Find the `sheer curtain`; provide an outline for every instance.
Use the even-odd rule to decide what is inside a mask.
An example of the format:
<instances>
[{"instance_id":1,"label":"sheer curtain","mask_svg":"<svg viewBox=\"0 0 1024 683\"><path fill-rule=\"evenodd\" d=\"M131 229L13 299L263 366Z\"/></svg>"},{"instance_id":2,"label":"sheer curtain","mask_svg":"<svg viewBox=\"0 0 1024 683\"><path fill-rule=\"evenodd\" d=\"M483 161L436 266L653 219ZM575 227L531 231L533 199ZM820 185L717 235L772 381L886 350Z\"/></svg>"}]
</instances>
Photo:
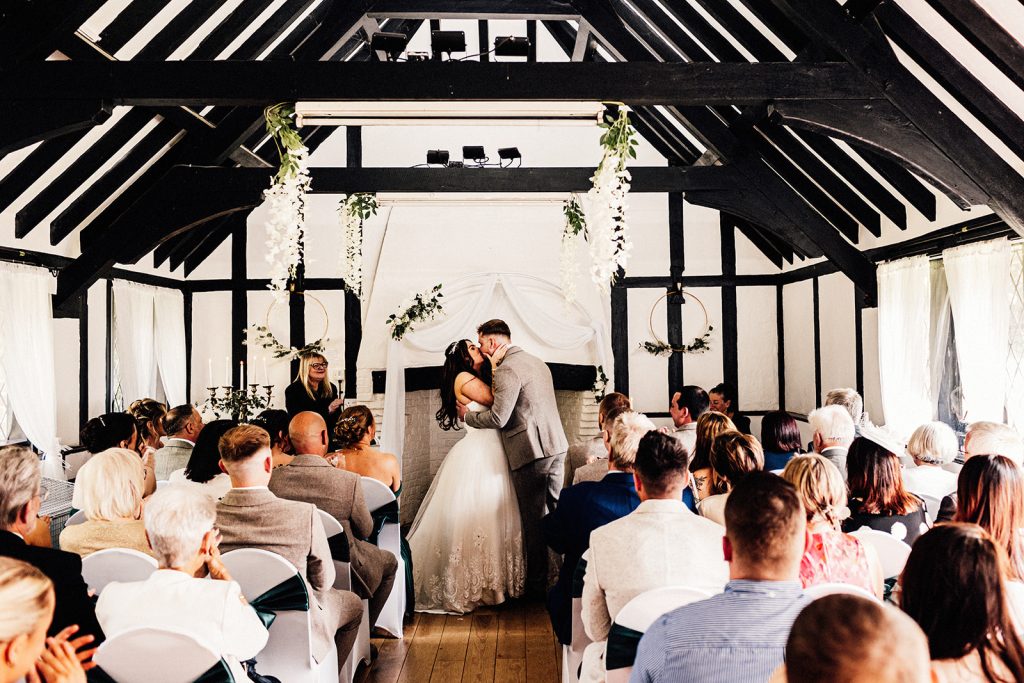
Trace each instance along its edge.
<instances>
[{"instance_id":1,"label":"sheer curtain","mask_svg":"<svg viewBox=\"0 0 1024 683\"><path fill-rule=\"evenodd\" d=\"M964 399L965 421L972 422L983 420L1003 422L1007 383L1006 360L1009 344L1009 326L1011 291L1010 271L1011 251L1008 240L1002 239L966 245L944 250L943 255L957 345L957 356Z\"/></svg>"},{"instance_id":2,"label":"sheer curtain","mask_svg":"<svg viewBox=\"0 0 1024 683\"><path fill-rule=\"evenodd\" d=\"M166 398L169 406L183 405L186 401L187 388L186 369L186 353L184 319L184 297L180 291L159 288L154 291L154 329L156 362Z\"/></svg>"},{"instance_id":3,"label":"sheer curtain","mask_svg":"<svg viewBox=\"0 0 1024 683\"><path fill-rule=\"evenodd\" d=\"M156 379L157 375L154 330L154 288L115 279L113 283L113 323L117 357L118 379L125 406L137 399L154 396L156 392Z\"/></svg>"},{"instance_id":4,"label":"sheer curtain","mask_svg":"<svg viewBox=\"0 0 1024 683\"><path fill-rule=\"evenodd\" d=\"M932 419L935 403L932 399L930 353L931 285L930 266L928 256L917 256L896 261L879 264L877 271L878 289L878 328L879 368L882 404L886 427L905 438L919 425Z\"/></svg>"},{"instance_id":5,"label":"sheer curtain","mask_svg":"<svg viewBox=\"0 0 1024 683\"><path fill-rule=\"evenodd\" d=\"M0 263L0 360L3 366L10 409L29 441L44 454L43 475L57 479L64 479L56 426L56 384L54 370L54 342L51 297L55 290L55 279L46 269Z\"/></svg>"}]
</instances>

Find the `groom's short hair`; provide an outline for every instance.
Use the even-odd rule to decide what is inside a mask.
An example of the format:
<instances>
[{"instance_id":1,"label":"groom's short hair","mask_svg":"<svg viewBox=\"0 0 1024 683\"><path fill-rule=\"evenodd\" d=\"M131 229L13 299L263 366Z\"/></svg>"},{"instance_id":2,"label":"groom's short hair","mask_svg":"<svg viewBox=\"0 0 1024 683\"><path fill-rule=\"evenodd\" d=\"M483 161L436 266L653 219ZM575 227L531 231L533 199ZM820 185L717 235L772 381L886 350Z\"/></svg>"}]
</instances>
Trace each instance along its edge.
<instances>
[{"instance_id":1,"label":"groom's short hair","mask_svg":"<svg viewBox=\"0 0 1024 683\"><path fill-rule=\"evenodd\" d=\"M509 327L506 322L500 319L493 319L483 323L478 326L477 331L478 335L489 335L500 336L511 339L511 332Z\"/></svg>"}]
</instances>

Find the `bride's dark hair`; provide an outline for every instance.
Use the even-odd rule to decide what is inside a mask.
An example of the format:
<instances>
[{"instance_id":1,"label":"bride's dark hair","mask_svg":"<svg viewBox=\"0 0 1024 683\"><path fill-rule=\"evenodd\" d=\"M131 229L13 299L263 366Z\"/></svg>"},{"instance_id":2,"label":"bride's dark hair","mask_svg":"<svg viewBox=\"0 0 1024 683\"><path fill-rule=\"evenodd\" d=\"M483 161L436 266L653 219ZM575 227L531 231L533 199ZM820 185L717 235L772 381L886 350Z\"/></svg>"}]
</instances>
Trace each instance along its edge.
<instances>
[{"instance_id":1,"label":"bride's dark hair","mask_svg":"<svg viewBox=\"0 0 1024 683\"><path fill-rule=\"evenodd\" d=\"M479 371L473 368L473 359L469 352L469 347L471 343L468 339L462 339L449 345L445 352L445 361L442 369L440 389L441 406L436 413L435 417L441 429L446 431L460 429L458 414L458 402L456 397L454 384L457 377L461 372L468 372L481 379L490 386L490 363L484 362Z\"/></svg>"}]
</instances>

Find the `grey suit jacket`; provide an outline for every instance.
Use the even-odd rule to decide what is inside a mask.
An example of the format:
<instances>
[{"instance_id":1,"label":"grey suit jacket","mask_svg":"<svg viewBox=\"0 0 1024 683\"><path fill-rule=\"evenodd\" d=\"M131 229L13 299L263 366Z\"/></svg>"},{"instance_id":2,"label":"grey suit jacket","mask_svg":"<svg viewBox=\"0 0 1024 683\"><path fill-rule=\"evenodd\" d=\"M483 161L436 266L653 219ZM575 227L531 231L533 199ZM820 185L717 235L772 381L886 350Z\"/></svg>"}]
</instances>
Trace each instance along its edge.
<instances>
[{"instance_id":1,"label":"grey suit jacket","mask_svg":"<svg viewBox=\"0 0 1024 683\"><path fill-rule=\"evenodd\" d=\"M355 592L362 597L370 597L382 580L383 564L382 551L375 546L360 539L368 537L372 531L373 521L364 498L360 475L332 467L322 456L304 454L296 456L289 465L274 469L269 486L270 490L281 498L309 503L328 513L340 522L349 541L351 570L356 581Z\"/></svg>"},{"instance_id":2,"label":"grey suit jacket","mask_svg":"<svg viewBox=\"0 0 1024 683\"><path fill-rule=\"evenodd\" d=\"M192 454L193 446L186 441L179 439L170 439L166 444L155 452L155 476L158 481L168 480L169 476L173 471L185 468Z\"/></svg>"},{"instance_id":3,"label":"grey suit jacket","mask_svg":"<svg viewBox=\"0 0 1024 683\"><path fill-rule=\"evenodd\" d=\"M482 429L501 429L501 437L511 470L515 470L530 464L534 461L567 452L568 445L559 415L550 371L542 360L513 346L493 373L492 387L494 402L488 410L466 413L466 423L472 427Z\"/></svg>"},{"instance_id":4,"label":"grey suit jacket","mask_svg":"<svg viewBox=\"0 0 1024 683\"><path fill-rule=\"evenodd\" d=\"M216 524L222 535L220 550L225 553L238 548L257 548L276 553L291 562L306 579L311 590L310 598L314 637L313 649L315 657L319 662L329 649L340 619L341 604L332 587L335 577L335 570L323 525L313 504L277 498L270 490L259 489L232 489L218 502Z\"/></svg>"}]
</instances>

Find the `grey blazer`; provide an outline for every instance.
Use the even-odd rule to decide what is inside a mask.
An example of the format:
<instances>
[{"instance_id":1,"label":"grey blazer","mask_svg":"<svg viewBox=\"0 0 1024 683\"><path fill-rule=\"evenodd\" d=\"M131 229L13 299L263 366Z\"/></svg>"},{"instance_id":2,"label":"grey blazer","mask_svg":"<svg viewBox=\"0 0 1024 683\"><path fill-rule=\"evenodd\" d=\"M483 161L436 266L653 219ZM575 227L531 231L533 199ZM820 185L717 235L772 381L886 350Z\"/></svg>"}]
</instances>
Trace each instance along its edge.
<instances>
[{"instance_id":1,"label":"grey blazer","mask_svg":"<svg viewBox=\"0 0 1024 683\"><path fill-rule=\"evenodd\" d=\"M165 445L155 452L155 476L158 481L168 480L169 476L173 471L185 468L192 454L193 446L183 439L169 439Z\"/></svg>"},{"instance_id":2,"label":"grey blazer","mask_svg":"<svg viewBox=\"0 0 1024 683\"><path fill-rule=\"evenodd\" d=\"M499 429L510 468L515 470L530 464L534 461L567 452L568 445L559 416L550 370L542 360L513 346L493 373L492 387L494 402L488 410L466 413L466 424L477 429Z\"/></svg>"}]
</instances>

